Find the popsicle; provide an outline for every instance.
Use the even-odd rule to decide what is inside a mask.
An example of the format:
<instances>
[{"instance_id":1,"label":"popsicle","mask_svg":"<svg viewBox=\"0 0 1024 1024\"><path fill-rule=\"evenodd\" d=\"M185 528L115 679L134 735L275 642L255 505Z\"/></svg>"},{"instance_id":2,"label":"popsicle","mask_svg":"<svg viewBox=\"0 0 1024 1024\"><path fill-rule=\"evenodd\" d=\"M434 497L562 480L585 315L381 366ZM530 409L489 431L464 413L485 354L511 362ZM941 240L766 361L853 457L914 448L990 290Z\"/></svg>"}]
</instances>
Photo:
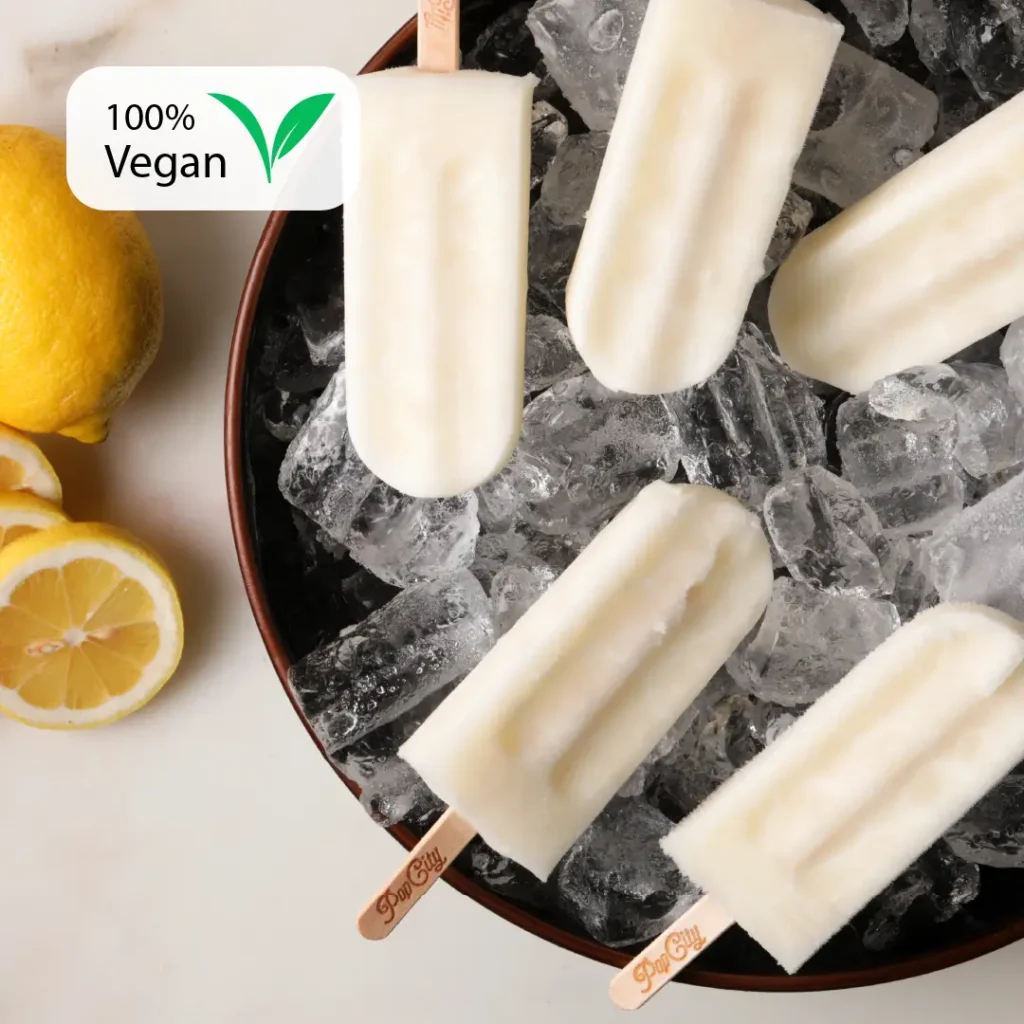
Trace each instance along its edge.
<instances>
[{"instance_id":1,"label":"popsicle","mask_svg":"<svg viewBox=\"0 0 1024 1024\"><path fill-rule=\"evenodd\" d=\"M1019 173L1024 157L1024 93L967 128L799 243L777 274L769 304L771 326L782 356L795 370L853 393L867 391L877 380L917 365L936 364L1024 314L1024 177Z\"/></svg>"},{"instance_id":2,"label":"popsicle","mask_svg":"<svg viewBox=\"0 0 1024 1024\"><path fill-rule=\"evenodd\" d=\"M399 751L450 809L360 917L360 932L369 939L385 937L474 835L544 879L718 670L764 612L773 585L772 556L757 517L727 495L706 487L652 483L611 522Z\"/></svg>"},{"instance_id":3,"label":"popsicle","mask_svg":"<svg viewBox=\"0 0 1024 1024\"><path fill-rule=\"evenodd\" d=\"M459 0L419 0L419 66L360 76L360 181L344 215L348 428L357 453L374 473L396 489L419 498L451 497L480 485L502 468L516 444L521 423L526 311L526 264L530 181L532 93L536 79L477 71L458 71Z\"/></svg>"},{"instance_id":4,"label":"popsicle","mask_svg":"<svg viewBox=\"0 0 1024 1024\"><path fill-rule=\"evenodd\" d=\"M843 31L839 23L802 0L651 0L633 61L567 292L568 323L577 347L596 377L608 388L643 394L674 392L701 383L720 367L733 347L754 287L763 275L764 258Z\"/></svg>"},{"instance_id":5,"label":"popsicle","mask_svg":"<svg viewBox=\"0 0 1024 1024\"><path fill-rule=\"evenodd\" d=\"M662 842L683 873L709 894L612 981L611 998L624 1009L638 1008L735 921L793 974L879 892L900 875L1024 757L1024 624L999 612L973 605L942 605L919 616L878 648L771 746L727 782Z\"/></svg>"}]
</instances>

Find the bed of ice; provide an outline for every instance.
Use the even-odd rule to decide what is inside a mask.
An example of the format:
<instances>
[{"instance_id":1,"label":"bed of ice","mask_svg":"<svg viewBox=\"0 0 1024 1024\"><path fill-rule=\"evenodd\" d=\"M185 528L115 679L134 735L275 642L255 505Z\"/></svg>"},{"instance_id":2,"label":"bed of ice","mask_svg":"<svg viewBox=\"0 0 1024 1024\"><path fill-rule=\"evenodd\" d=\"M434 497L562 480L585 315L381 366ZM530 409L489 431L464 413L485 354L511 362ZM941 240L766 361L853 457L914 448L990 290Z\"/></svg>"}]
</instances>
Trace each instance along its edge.
<instances>
[{"instance_id":1,"label":"bed of ice","mask_svg":"<svg viewBox=\"0 0 1024 1024\"><path fill-rule=\"evenodd\" d=\"M624 948L650 937L698 895L660 852L656 839L777 736L899 625L940 600L980 601L1024 617L1024 322L980 342L945 365L917 368L880 382L867 394L848 396L791 372L777 357L764 311L768 279L801 236L1024 87L1024 0L819 0L849 26L780 222L735 352L721 371L699 388L657 399L609 393L586 372L564 324L564 292L643 15L645 0L543 0L519 3L483 32L467 66L534 68L542 80L535 109L526 411L522 442L505 472L477 492L446 501L410 500L376 480L354 453L346 431L342 295L296 314L314 366L335 374L317 401L295 398L286 379L267 427L289 445L279 479L303 539L329 557L351 556L363 569L339 583L347 607L366 617L297 663L290 684L338 767L363 787L362 803L379 823L425 826L440 812L439 802L394 754L402 741L561 573L606 521L652 479L685 480L723 488L763 515L779 568L772 603L759 626L543 886L479 842L472 848L472 872L484 883L520 903L554 909L601 943ZM892 945L909 910L941 923L979 897L981 868L1024 868L1024 772L1012 775L856 921L857 936L870 951Z\"/></svg>"}]
</instances>

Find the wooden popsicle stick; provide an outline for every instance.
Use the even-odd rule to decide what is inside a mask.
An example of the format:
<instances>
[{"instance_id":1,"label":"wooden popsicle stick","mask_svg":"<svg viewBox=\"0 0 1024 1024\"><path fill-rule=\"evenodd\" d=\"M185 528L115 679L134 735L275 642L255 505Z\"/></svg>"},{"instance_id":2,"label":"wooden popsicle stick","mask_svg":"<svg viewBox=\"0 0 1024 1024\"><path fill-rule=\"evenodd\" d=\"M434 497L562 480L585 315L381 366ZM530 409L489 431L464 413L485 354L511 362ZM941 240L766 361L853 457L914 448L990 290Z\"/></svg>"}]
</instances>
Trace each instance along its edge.
<instances>
[{"instance_id":1,"label":"wooden popsicle stick","mask_svg":"<svg viewBox=\"0 0 1024 1024\"><path fill-rule=\"evenodd\" d=\"M731 915L710 897L704 897L655 940L611 981L609 992L612 1002L622 1010L638 1010L736 922Z\"/></svg>"},{"instance_id":2,"label":"wooden popsicle stick","mask_svg":"<svg viewBox=\"0 0 1024 1024\"><path fill-rule=\"evenodd\" d=\"M444 73L458 71L460 66L460 0L419 0L418 35L418 67L424 71Z\"/></svg>"},{"instance_id":3,"label":"wooden popsicle stick","mask_svg":"<svg viewBox=\"0 0 1024 1024\"><path fill-rule=\"evenodd\" d=\"M450 808L413 850L385 888L364 908L357 920L359 932L365 939L378 940L386 938L439 878L447 867L464 849L476 835L476 829Z\"/></svg>"}]
</instances>

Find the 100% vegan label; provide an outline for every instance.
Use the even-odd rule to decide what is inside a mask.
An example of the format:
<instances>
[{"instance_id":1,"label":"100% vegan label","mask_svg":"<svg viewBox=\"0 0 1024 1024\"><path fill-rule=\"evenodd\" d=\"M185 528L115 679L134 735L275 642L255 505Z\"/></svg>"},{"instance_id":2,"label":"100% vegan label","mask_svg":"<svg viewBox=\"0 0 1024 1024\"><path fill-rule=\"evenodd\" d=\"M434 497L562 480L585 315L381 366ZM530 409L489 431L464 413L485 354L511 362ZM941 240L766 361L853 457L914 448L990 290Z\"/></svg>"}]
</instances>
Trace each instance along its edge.
<instances>
[{"instance_id":1,"label":"100% vegan label","mask_svg":"<svg viewBox=\"0 0 1024 1024\"><path fill-rule=\"evenodd\" d=\"M342 205L354 189L358 170L358 99L353 81L339 71L324 67L101 67L86 72L73 83L67 99L67 178L73 193L87 206L107 210L326 210Z\"/></svg>"}]
</instances>

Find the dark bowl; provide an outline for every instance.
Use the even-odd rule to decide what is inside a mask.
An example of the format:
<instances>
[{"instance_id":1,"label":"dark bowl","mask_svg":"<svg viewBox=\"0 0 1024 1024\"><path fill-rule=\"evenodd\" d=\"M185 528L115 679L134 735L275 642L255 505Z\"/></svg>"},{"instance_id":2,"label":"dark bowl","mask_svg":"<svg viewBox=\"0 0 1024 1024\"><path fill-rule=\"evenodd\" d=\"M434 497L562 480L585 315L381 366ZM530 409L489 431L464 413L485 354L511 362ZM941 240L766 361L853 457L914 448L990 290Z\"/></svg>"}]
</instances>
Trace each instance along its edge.
<instances>
[{"instance_id":1,"label":"dark bowl","mask_svg":"<svg viewBox=\"0 0 1024 1024\"><path fill-rule=\"evenodd\" d=\"M285 447L262 426L260 404L268 390L268 368L290 343L282 326L300 302L317 301L316 290L341 273L340 209L325 214L274 212L268 220L245 283L232 342L227 379L225 424L226 468L231 521L244 584L262 637L283 685L290 666L345 620L340 600L324 614L322 607L337 590L337 577L346 571L344 562L331 569L331 579L311 582L292 517L277 489L276 475ZM1024 873L985 870L981 898L946 925L913 921L898 944L884 953L872 954L840 936L795 977L786 977L754 943L736 928L679 979L690 984L726 989L780 992L817 991L866 986L919 976L977 958L1024 937ZM503 918L549 942L615 968L626 966L630 953L608 948L574 931L571 922L508 900L470 878L461 860L443 876L449 885ZM372 71L413 62L416 26L412 20L384 45L363 71ZM464 29L466 51L482 27L504 8L518 6L509 0L464 0ZM328 377L307 366L296 368L296 391L322 389ZM419 837L405 825L389 829L396 840L410 850ZM359 787L339 773L340 780L357 796ZM367 878L367 891L381 879ZM328 757L310 729L311 740Z\"/></svg>"}]
</instances>

